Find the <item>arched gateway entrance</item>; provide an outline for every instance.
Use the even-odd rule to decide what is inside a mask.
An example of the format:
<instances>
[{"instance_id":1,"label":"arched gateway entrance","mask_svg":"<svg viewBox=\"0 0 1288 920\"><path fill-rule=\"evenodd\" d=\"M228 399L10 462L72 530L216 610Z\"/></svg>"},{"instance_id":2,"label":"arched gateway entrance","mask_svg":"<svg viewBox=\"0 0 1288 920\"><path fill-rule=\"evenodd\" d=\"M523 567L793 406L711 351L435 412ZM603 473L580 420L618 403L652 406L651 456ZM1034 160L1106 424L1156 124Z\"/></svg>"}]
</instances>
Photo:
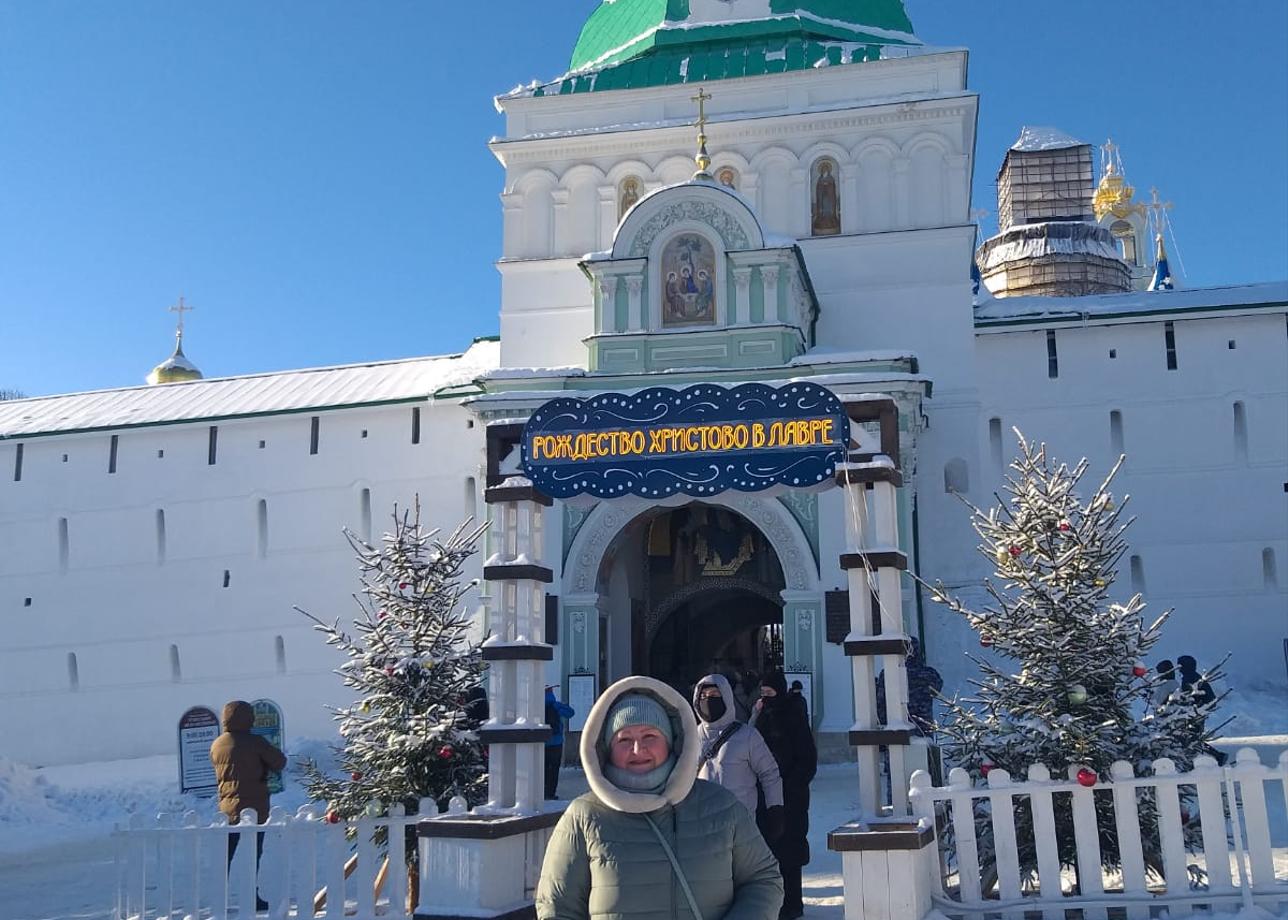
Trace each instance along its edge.
<instances>
[{"instance_id":1,"label":"arched gateway entrance","mask_svg":"<svg viewBox=\"0 0 1288 920\"><path fill-rule=\"evenodd\" d=\"M732 493L698 501L673 500L662 504L628 497L595 506L579 523L563 571L564 645L568 673L595 674L601 687L629 674L649 674L686 692L698 676L714 671L747 678L770 667L815 672L819 653L822 604L817 562L808 540L790 511L778 499Z\"/></svg>"},{"instance_id":2,"label":"arched gateway entrance","mask_svg":"<svg viewBox=\"0 0 1288 920\"><path fill-rule=\"evenodd\" d=\"M628 632L630 672L656 677L684 692L702 674L718 671L732 677L763 673L768 667L782 667L782 570L771 544L752 522L731 509L696 501L673 509L656 509L642 513L621 529L602 559L599 576L600 594L606 596L610 638Z\"/></svg>"}]
</instances>

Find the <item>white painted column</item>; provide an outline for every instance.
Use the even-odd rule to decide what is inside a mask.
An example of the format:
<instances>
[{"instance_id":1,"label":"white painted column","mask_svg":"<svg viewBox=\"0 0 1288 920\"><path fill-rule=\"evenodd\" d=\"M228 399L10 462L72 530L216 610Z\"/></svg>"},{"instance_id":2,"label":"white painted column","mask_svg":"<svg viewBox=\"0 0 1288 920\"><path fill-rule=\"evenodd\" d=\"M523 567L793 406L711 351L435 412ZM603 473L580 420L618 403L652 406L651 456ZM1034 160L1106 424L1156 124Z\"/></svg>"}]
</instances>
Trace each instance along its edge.
<instances>
[{"instance_id":1,"label":"white painted column","mask_svg":"<svg viewBox=\"0 0 1288 920\"><path fill-rule=\"evenodd\" d=\"M628 295L628 331L638 331L645 328L641 299L644 279L642 275L633 275L625 277Z\"/></svg>"},{"instance_id":2,"label":"white painted column","mask_svg":"<svg viewBox=\"0 0 1288 920\"><path fill-rule=\"evenodd\" d=\"M599 277L600 304L598 333L610 333L619 331L616 327L616 296L618 280L618 275L607 275Z\"/></svg>"},{"instance_id":3,"label":"white painted column","mask_svg":"<svg viewBox=\"0 0 1288 920\"><path fill-rule=\"evenodd\" d=\"M809 184L809 169L798 167L792 169L790 175L790 189L791 201L789 212L792 225L791 234L800 238L811 236L812 206Z\"/></svg>"},{"instance_id":4,"label":"white painted column","mask_svg":"<svg viewBox=\"0 0 1288 920\"><path fill-rule=\"evenodd\" d=\"M946 197L945 206L946 223L966 223L969 219L968 209L969 195L968 157L963 154L945 156Z\"/></svg>"},{"instance_id":5,"label":"white painted column","mask_svg":"<svg viewBox=\"0 0 1288 920\"><path fill-rule=\"evenodd\" d=\"M551 193L551 197L553 205L554 229L554 239L553 256L558 257L566 256L569 248L571 235L569 231L569 208L570 190L565 188L554 188Z\"/></svg>"},{"instance_id":6,"label":"white painted column","mask_svg":"<svg viewBox=\"0 0 1288 920\"><path fill-rule=\"evenodd\" d=\"M524 246L522 212L524 198L521 194L511 193L504 193L500 196L503 212L503 254L507 257L512 257L521 253Z\"/></svg>"},{"instance_id":7,"label":"white painted column","mask_svg":"<svg viewBox=\"0 0 1288 920\"><path fill-rule=\"evenodd\" d=\"M494 551L484 565L484 579L494 584L490 636L483 644L482 655L489 664L490 717L479 733L489 748L489 801L477 811L481 814L535 814L541 811L543 796L544 742L550 731L544 724L544 669L554 650L543 642L544 589L553 579L553 573L543 565L544 509L550 500L538 495L526 479L512 476L503 486L489 488L484 496L493 509Z\"/></svg>"},{"instance_id":8,"label":"white painted column","mask_svg":"<svg viewBox=\"0 0 1288 920\"><path fill-rule=\"evenodd\" d=\"M750 267L733 269L735 288L735 299L730 308L728 323L734 325L750 322L750 286L752 271Z\"/></svg>"},{"instance_id":9,"label":"white painted column","mask_svg":"<svg viewBox=\"0 0 1288 920\"><path fill-rule=\"evenodd\" d=\"M778 285L780 270L779 265L761 265L760 270L763 289L764 305L764 321L769 322L776 322L780 320L779 310Z\"/></svg>"},{"instance_id":10,"label":"white painted column","mask_svg":"<svg viewBox=\"0 0 1288 920\"><path fill-rule=\"evenodd\" d=\"M597 188L598 200L598 231L599 249L606 250L611 248L612 242L618 222L618 217L617 213L618 205L616 188L612 186L601 186Z\"/></svg>"},{"instance_id":11,"label":"white painted column","mask_svg":"<svg viewBox=\"0 0 1288 920\"><path fill-rule=\"evenodd\" d=\"M764 214L763 208L758 200L758 174L748 172L740 175L738 192L753 208L759 214Z\"/></svg>"},{"instance_id":12,"label":"white painted column","mask_svg":"<svg viewBox=\"0 0 1288 920\"><path fill-rule=\"evenodd\" d=\"M858 232L860 225L858 167L858 163L850 163L842 166L840 220L842 233L853 233Z\"/></svg>"},{"instance_id":13,"label":"white painted column","mask_svg":"<svg viewBox=\"0 0 1288 920\"><path fill-rule=\"evenodd\" d=\"M910 162L908 158L903 156L897 156L892 163L894 194L894 219L896 228L904 229L911 226L909 176Z\"/></svg>"}]
</instances>

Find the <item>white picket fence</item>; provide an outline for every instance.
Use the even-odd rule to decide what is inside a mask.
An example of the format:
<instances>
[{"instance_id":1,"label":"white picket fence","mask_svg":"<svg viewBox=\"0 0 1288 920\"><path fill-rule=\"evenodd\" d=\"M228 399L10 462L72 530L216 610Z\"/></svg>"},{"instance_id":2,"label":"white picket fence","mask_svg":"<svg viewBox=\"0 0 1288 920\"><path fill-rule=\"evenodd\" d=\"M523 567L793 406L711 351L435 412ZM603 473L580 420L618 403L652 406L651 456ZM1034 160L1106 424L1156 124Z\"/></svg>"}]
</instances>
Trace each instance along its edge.
<instances>
[{"instance_id":1,"label":"white picket fence","mask_svg":"<svg viewBox=\"0 0 1288 920\"><path fill-rule=\"evenodd\" d=\"M1192 772L1181 774L1167 758L1154 761L1149 776L1136 777L1130 763L1115 762L1109 780L1086 788L1074 780L1077 768L1071 768L1069 780L1053 779L1047 766L1032 765L1026 781L1016 781L1003 770L993 768L984 784L976 787L964 769L952 769L947 787L935 787L925 771L913 774L910 795L914 813L936 827L940 859L928 882L935 906L945 915L1017 917L1039 911L1046 920L1064 919L1066 910L1080 910L1085 920L1102 920L1111 914L1145 920L1165 906L1171 917L1189 915L1197 909L1230 911L1257 906L1278 913L1288 907L1288 865L1277 871L1271 836L1271 808L1288 807L1288 752L1283 753L1275 767L1265 767L1252 749L1245 749L1224 769L1209 757L1197 757ZM1111 797L1122 870L1108 875L1102 872L1095 797ZM1152 791L1159 813L1162 867L1147 868L1137 808L1139 797ZM1022 877L1014 810L1026 798L1031 810L1037 877ZM1061 865L1057 849L1055 817L1058 798L1061 809L1071 808L1076 844L1076 873ZM991 865L981 862L977 831L989 824L996 853ZM1199 852L1186 852L1182 821L1199 821L1202 843ZM1182 815L1181 787L1194 789L1198 814ZM1206 884L1192 888L1191 866L1206 873ZM951 825L952 848L941 832Z\"/></svg>"},{"instance_id":2,"label":"white picket fence","mask_svg":"<svg viewBox=\"0 0 1288 920\"><path fill-rule=\"evenodd\" d=\"M137 814L113 835L117 876L114 920L152 920L156 918L248 918L255 915L256 891L270 906L259 915L275 918L355 918L359 920L408 920L405 828L424 816L438 814L432 799L420 802L420 814L406 815L402 805L393 806L388 817L370 817L350 822L327 823L322 807L308 804L292 815L282 808L273 808L266 823L257 826L254 811L244 811L239 825L230 825L222 814L212 824L203 823L195 811L181 815L163 814L151 820ZM388 830L388 867L378 896L376 881L386 860L386 851L371 840L380 827ZM239 837L235 858L229 866L227 855L230 837ZM256 836L263 833L263 854L256 869Z\"/></svg>"}]
</instances>

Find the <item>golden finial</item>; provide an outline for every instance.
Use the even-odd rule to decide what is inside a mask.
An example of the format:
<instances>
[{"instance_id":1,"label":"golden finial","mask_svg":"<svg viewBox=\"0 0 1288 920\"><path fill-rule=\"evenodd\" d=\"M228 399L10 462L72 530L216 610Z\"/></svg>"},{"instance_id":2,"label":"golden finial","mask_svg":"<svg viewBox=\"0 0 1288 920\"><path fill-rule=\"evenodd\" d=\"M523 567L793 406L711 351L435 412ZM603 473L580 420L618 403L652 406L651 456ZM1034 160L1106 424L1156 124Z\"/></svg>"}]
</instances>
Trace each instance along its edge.
<instances>
[{"instance_id":1,"label":"golden finial","mask_svg":"<svg viewBox=\"0 0 1288 920\"><path fill-rule=\"evenodd\" d=\"M1109 138L1101 148L1102 153L1101 157L1103 174L1093 198L1093 209L1097 220L1102 220L1106 215L1112 213L1117 219L1125 219L1133 213L1144 213L1143 205L1133 202L1134 188L1126 182L1121 158L1120 147Z\"/></svg>"},{"instance_id":2,"label":"golden finial","mask_svg":"<svg viewBox=\"0 0 1288 920\"><path fill-rule=\"evenodd\" d=\"M698 148L695 160L698 169L694 176L695 179L712 179L708 171L711 164L711 160L706 147L707 138L705 132L707 121L705 113L705 103L714 97L710 94L706 94L704 88L700 87L698 95L691 97L691 100L697 102L699 110L698 119L696 123L698 130Z\"/></svg>"},{"instance_id":3,"label":"golden finial","mask_svg":"<svg viewBox=\"0 0 1288 920\"><path fill-rule=\"evenodd\" d=\"M170 312L178 313L178 320L176 328L176 342L174 351L170 358L155 367L146 378L147 382L152 385L181 382L202 379L201 371L183 354L182 341L184 326L184 314L196 309L186 304L181 295L178 303L168 308Z\"/></svg>"}]
</instances>

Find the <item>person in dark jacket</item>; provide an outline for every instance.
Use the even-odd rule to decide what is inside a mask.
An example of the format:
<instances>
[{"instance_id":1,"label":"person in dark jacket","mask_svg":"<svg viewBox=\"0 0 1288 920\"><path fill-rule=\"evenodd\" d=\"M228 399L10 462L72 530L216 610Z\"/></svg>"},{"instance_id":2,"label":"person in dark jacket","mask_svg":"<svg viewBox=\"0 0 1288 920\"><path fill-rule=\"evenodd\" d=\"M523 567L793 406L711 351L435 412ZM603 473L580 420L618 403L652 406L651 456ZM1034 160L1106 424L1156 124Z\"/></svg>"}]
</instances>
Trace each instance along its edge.
<instances>
[{"instance_id":1,"label":"person in dark jacket","mask_svg":"<svg viewBox=\"0 0 1288 920\"><path fill-rule=\"evenodd\" d=\"M575 715L574 709L556 698L551 685L545 689L545 720L552 730L552 734L545 744L545 799L550 800L557 798L557 786L564 753L564 722Z\"/></svg>"},{"instance_id":2,"label":"person in dark jacket","mask_svg":"<svg viewBox=\"0 0 1288 920\"><path fill-rule=\"evenodd\" d=\"M242 811L248 809L256 813L258 823L262 824L267 820L270 800L268 781L271 772L284 770L287 760L285 754L264 738L250 733L254 723L254 712L250 703L240 700L227 702L223 710L224 731L211 745L210 756L218 785L219 808L232 825L239 823ZM227 857L230 866L240 842L241 834L229 834ZM257 836L257 862L262 855L264 835L261 831ZM267 909L268 904L257 898L259 910Z\"/></svg>"},{"instance_id":3,"label":"person in dark jacket","mask_svg":"<svg viewBox=\"0 0 1288 920\"><path fill-rule=\"evenodd\" d=\"M472 688L465 697L463 704L463 712L473 729L477 729L480 725L488 720L490 715L490 709L487 691L484 685L480 683Z\"/></svg>"},{"instance_id":4,"label":"person in dark jacket","mask_svg":"<svg viewBox=\"0 0 1288 920\"><path fill-rule=\"evenodd\" d=\"M777 763L782 782L785 821L782 834L770 844L783 876L784 901L779 920L793 920L803 916L802 867L811 861L807 837L809 825L810 785L817 769L817 750L809 722L801 707L789 697L785 677L781 672L772 671L762 679L760 709L754 725L764 738ZM764 823L765 813L762 808L758 813L758 820Z\"/></svg>"},{"instance_id":5,"label":"person in dark jacket","mask_svg":"<svg viewBox=\"0 0 1288 920\"><path fill-rule=\"evenodd\" d=\"M1181 655L1175 660L1180 672L1180 682L1182 690L1193 694L1193 700L1196 706L1207 706L1215 701L1216 696L1211 686L1198 671L1196 659L1189 655Z\"/></svg>"},{"instance_id":6,"label":"person in dark jacket","mask_svg":"<svg viewBox=\"0 0 1288 920\"><path fill-rule=\"evenodd\" d=\"M911 639L905 662L908 691L908 714L915 733L927 738L934 732L934 700L943 687L943 679L937 670L927 664L918 639ZM888 723L886 705L885 671L877 677L876 698L877 714L882 723Z\"/></svg>"}]
</instances>

